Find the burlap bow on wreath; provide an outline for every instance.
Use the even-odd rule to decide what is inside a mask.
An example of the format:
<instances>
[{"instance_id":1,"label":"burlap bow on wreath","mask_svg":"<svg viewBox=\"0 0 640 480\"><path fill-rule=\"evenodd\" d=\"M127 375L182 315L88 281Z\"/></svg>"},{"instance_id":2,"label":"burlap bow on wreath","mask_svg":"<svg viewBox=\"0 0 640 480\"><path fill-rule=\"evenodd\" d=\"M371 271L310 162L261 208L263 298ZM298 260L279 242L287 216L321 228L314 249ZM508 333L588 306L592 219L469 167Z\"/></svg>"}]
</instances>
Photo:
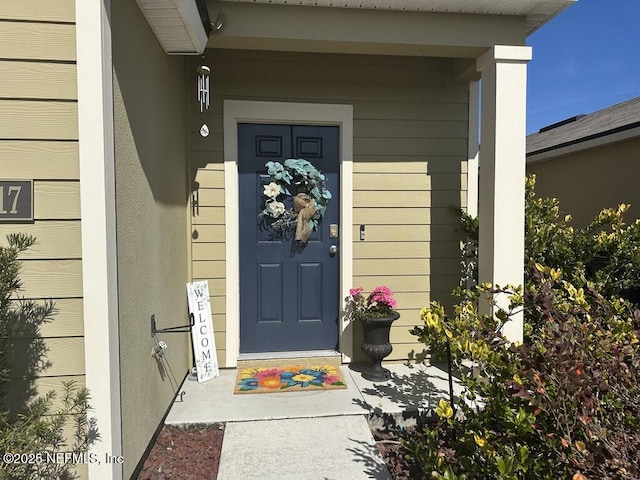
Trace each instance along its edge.
<instances>
[{"instance_id":1,"label":"burlap bow on wreath","mask_svg":"<svg viewBox=\"0 0 640 480\"><path fill-rule=\"evenodd\" d=\"M294 198L294 210L297 214L297 219L295 239L306 243L312 232L309 222L315 213L316 212L315 201L306 194L304 193L299 193Z\"/></svg>"}]
</instances>

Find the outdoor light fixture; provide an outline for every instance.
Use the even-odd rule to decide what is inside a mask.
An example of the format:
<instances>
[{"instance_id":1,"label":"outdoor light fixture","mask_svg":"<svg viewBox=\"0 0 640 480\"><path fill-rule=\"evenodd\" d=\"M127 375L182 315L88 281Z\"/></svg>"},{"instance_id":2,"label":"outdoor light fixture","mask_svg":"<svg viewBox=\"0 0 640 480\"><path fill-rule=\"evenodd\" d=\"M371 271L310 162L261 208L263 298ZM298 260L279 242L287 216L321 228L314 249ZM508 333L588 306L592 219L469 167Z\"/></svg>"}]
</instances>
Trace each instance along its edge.
<instances>
[{"instance_id":1,"label":"outdoor light fixture","mask_svg":"<svg viewBox=\"0 0 640 480\"><path fill-rule=\"evenodd\" d=\"M213 25L210 20L206 3L206 0L195 0L195 1L202 24L207 36L208 37L212 31ZM216 30L220 30L217 27Z\"/></svg>"},{"instance_id":2,"label":"outdoor light fixture","mask_svg":"<svg viewBox=\"0 0 640 480\"><path fill-rule=\"evenodd\" d=\"M211 27L216 30L218 31L224 26L225 17L221 10L216 17L216 19L211 23Z\"/></svg>"}]
</instances>

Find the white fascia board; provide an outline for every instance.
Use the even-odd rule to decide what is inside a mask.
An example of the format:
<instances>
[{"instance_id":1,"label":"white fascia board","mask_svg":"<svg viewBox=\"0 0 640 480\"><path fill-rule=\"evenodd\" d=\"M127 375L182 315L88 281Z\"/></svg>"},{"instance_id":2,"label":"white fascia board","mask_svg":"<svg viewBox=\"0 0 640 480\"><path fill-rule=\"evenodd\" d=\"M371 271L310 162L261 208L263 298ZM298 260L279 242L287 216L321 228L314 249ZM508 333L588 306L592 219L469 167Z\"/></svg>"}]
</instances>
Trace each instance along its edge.
<instances>
[{"instance_id":1,"label":"white fascia board","mask_svg":"<svg viewBox=\"0 0 640 480\"><path fill-rule=\"evenodd\" d=\"M194 54L199 54L203 52L207 45L208 37L203 26L195 0L173 0L193 44ZM186 53L184 52L168 52L170 54L175 54Z\"/></svg>"}]
</instances>

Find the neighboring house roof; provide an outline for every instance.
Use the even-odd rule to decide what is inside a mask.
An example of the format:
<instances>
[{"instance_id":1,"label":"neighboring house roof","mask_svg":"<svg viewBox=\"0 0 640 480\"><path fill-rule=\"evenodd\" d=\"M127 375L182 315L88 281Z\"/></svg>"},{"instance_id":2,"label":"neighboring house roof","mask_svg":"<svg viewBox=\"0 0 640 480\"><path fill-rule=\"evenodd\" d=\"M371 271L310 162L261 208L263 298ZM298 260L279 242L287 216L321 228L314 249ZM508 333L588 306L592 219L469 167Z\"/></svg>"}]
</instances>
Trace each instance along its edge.
<instances>
[{"instance_id":1,"label":"neighboring house roof","mask_svg":"<svg viewBox=\"0 0 640 480\"><path fill-rule=\"evenodd\" d=\"M578 115L541 129L538 133L532 134L527 137L527 162L532 163L560 155L640 136L640 96L606 108L587 115Z\"/></svg>"},{"instance_id":2,"label":"neighboring house roof","mask_svg":"<svg viewBox=\"0 0 640 480\"><path fill-rule=\"evenodd\" d=\"M478 14L526 17L526 34L530 34L577 0L231 0L231 3L257 3L340 8L387 10L465 14ZM153 31L167 53L180 54L196 54L204 51L207 36L211 30L207 9L207 0L136 0ZM220 8L226 2L216 3L216 8ZM214 28L219 28L223 22L221 18L219 23Z\"/></svg>"}]
</instances>

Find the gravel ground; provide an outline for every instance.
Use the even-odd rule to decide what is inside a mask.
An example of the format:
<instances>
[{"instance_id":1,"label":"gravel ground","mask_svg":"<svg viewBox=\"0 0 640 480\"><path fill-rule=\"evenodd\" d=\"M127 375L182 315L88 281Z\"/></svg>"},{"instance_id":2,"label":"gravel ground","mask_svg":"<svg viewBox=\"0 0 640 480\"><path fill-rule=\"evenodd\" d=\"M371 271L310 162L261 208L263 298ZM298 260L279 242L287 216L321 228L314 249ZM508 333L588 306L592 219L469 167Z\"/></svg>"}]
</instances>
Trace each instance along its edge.
<instances>
[{"instance_id":1,"label":"gravel ground","mask_svg":"<svg viewBox=\"0 0 640 480\"><path fill-rule=\"evenodd\" d=\"M185 427L165 426L160 433L157 440L144 464L138 480L163 480L167 479L184 480L216 480L217 475L224 432L224 425L219 424L211 425L192 425ZM419 478L419 473L414 465L405 458L400 446L401 436L410 435L410 431L405 430L387 429L383 431L377 430L373 432L379 450L389 469L394 480L408 480Z\"/></svg>"}]
</instances>

